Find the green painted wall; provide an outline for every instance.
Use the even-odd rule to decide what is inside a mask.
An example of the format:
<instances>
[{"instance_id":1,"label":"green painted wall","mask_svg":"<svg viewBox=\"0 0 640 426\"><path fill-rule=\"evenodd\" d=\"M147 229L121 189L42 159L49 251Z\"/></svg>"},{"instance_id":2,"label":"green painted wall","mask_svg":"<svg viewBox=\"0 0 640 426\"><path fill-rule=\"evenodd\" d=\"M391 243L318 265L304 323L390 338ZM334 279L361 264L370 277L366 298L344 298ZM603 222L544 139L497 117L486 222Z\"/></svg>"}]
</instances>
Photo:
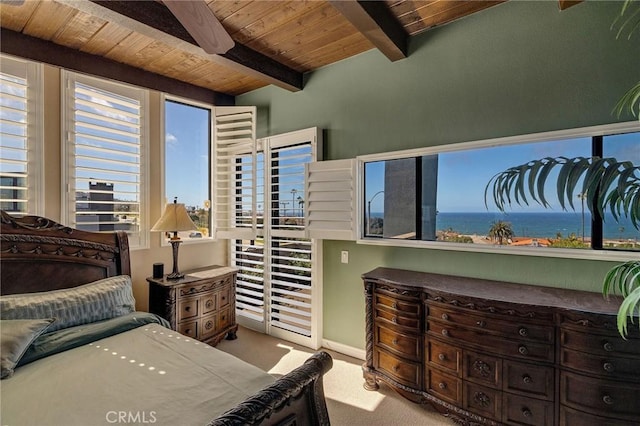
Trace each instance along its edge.
<instances>
[{"instance_id":1,"label":"green painted wall","mask_svg":"<svg viewBox=\"0 0 640 426\"><path fill-rule=\"evenodd\" d=\"M324 159L352 158L357 155L618 122L610 113L617 100L640 78L640 44L637 40L616 39L610 27L620 7L620 2L586 2L560 12L556 2L515 2L511 1L411 39L409 59L391 63L375 49L309 74L304 91L293 93L271 86L237 97L237 105L258 105L258 134L262 136L315 126L325 129ZM525 283L599 291L602 278L613 262L544 258L360 245L350 242L324 241L324 338L364 349L364 310L361 274L380 265ZM341 249L350 251L350 264L344 265L339 262Z\"/></svg>"}]
</instances>

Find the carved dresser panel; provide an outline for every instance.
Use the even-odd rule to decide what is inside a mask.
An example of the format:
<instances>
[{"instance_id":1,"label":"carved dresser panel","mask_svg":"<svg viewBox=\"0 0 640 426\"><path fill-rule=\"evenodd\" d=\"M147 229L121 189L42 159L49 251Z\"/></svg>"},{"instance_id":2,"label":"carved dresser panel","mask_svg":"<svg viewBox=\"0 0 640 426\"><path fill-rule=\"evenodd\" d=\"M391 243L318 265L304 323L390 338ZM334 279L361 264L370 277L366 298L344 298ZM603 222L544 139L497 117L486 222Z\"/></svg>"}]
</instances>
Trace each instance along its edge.
<instances>
[{"instance_id":1,"label":"carved dresser panel","mask_svg":"<svg viewBox=\"0 0 640 426\"><path fill-rule=\"evenodd\" d=\"M375 390L383 381L414 402L431 402L444 414L459 424L470 425L631 425L640 423L640 336L635 325L630 325L631 335L628 340L621 339L614 327L619 300L605 301L601 294L382 268L363 275L366 301L366 362L363 366L366 389Z\"/></svg>"},{"instance_id":2,"label":"carved dresser panel","mask_svg":"<svg viewBox=\"0 0 640 426\"><path fill-rule=\"evenodd\" d=\"M168 280L166 275L162 278L147 278L149 285L149 311L157 314L168 320L172 329L189 336L214 346L226 336L229 339L235 339L238 326L235 319L235 286L236 270L228 267L212 266L186 272L185 277L177 280Z\"/></svg>"}]
</instances>

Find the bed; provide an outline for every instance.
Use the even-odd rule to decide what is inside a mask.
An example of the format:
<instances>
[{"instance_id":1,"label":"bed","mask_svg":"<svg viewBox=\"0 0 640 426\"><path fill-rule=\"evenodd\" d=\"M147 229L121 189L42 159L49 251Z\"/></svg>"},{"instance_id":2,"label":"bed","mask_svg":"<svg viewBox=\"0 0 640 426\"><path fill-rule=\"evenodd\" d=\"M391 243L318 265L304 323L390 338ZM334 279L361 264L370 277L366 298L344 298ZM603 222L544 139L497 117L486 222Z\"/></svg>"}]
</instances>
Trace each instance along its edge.
<instances>
[{"instance_id":1,"label":"bed","mask_svg":"<svg viewBox=\"0 0 640 426\"><path fill-rule=\"evenodd\" d=\"M149 313L135 311L130 278L131 273L127 235L120 231L101 233L71 229L46 218L35 216L15 217L1 211L0 308L2 343L2 368L0 425L103 425L115 424L200 425L329 425L329 420L321 377L332 367L332 358L324 350L313 354L305 363L286 375L276 378L233 356L171 330L164 319Z\"/></svg>"}]
</instances>

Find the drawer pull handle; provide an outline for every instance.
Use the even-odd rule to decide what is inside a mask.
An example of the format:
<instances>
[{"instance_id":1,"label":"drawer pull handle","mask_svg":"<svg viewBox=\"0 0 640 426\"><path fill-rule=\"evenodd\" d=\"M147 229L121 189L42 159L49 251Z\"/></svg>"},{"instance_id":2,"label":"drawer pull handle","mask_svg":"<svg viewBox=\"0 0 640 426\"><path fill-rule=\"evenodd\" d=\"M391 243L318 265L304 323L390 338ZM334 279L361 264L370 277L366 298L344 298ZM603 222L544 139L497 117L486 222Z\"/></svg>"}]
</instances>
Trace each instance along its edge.
<instances>
[{"instance_id":1,"label":"drawer pull handle","mask_svg":"<svg viewBox=\"0 0 640 426\"><path fill-rule=\"evenodd\" d=\"M190 335L191 333L191 329L186 329L185 332L185 334Z\"/></svg>"},{"instance_id":2,"label":"drawer pull handle","mask_svg":"<svg viewBox=\"0 0 640 426\"><path fill-rule=\"evenodd\" d=\"M615 369L614 365L610 362L605 362L603 365L603 369L607 372L612 373L616 370Z\"/></svg>"},{"instance_id":3,"label":"drawer pull handle","mask_svg":"<svg viewBox=\"0 0 640 426\"><path fill-rule=\"evenodd\" d=\"M394 338L392 342L394 346L395 345L398 345L398 340Z\"/></svg>"},{"instance_id":4,"label":"drawer pull handle","mask_svg":"<svg viewBox=\"0 0 640 426\"><path fill-rule=\"evenodd\" d=\"M486 326L486 322L484 320L480 320L478 321L477 321L476 325L483 328Z\"/></svg>"},{"instance_id":5,"label":"drawer pull handle","mask_svg":"<svg viewBox=\"0 0 640 426\"><path fill-rule=\"evenodd\" d=\"M395 317L392 317L392 321L393 323L397 323L397 317L393 316Z\"/></svg>"},{"instance_id":6,"label":"drawer pull handle","mask_svg":"<svg viewBox=\"0 0 640 426\"><path fill-rule=\"evenodd\" d=\"M602 399L605 404L609 405L613 405L614 402L612 397L609 395L604 395Z\"/></svg>"},{"instance_id":7,"label":"drawer pull handle","mask_svg":"<svg viewBox=\"0 0 640 426\"><path fill-rule=\"evenodd\" d=\"M447 388L447 384L443 382L440 382L438 385L439 388L443 390Z\"/></svg>"},{"instance_id":8,"label":"drawer pull handle","mask_svg":"<svg viewBox=\"0 0 640 426\"><path fill-rule=\"evenodd\" d=\"M442 317L443 320L447 320L449 319L448 314L444 313L443 313L441 317Z\"/></svg>"},{"instance_id":9,"label":"drawer pull handle","mask_svg":"<svg viewBox=\"0 0 640 426\"><path fill-rule=\"evenodd\" d=\"M186 306L185 309L185 311L189 312L191 309L191 307L190 306Z\"/></svg>"},{"instance_id":10,"label":"drawer pull handle","mask_svg":"<svg viewBox=\"0 0 640 426\"><path fill-rule=\"evenodd\" d=\"M441 362L442 361L446 360L446 355L444 353L440 353L438 356L438 358Z\"/></svg>"},{"instance_id":11,"label":"drawer pull handle","mask_svg":"<svg viewBox=\"0 0 640 426\"><path fill-rule=\"evenodd\" d=\"M397 303L395 302L393 302L391 306L393 309L397 309Z\"/></svg>"},{"instance_id":12,"label":"drawer pull handle","mask_svg":"<svg viewBox=\"0 0 640 426\"><path fill-rule=\"evenodd\" d=\"M523 383L528 384L532 383L533 381L531 377L527 374L526 374L522 376Z\"/></svg>"},{"instance_id":13,"label":"drawer pull handle","mask_svg":"<svg viewBox=\"0 0 640 426\"><path fill-rule=\"evenodd\" d=\"M522 415L527 418L532 417L532 413L531 410L526 407L522 408Z\"/></svg>"},{"instance_id":14,"label":"drawer pull handle","mask_svg":"<svg viewBox=\"0 0 640 426\"><path fill-rule=\"evenodd\" d=\"M207 300L206 304L205 304L207 308L211 308L213 305L213 301L211 300Z\"/></svg>"},{"instance_id":15,"label":"drawer pull handle","mask_svg":"<svg viewBox=\"0 0 640 426\"><path fill-rule=\"evenodd\" d=\"M603 346L604 350L608 352L610 352L614 350L614 349L613 345L609 342L605 342Z\"/></svg>"},{"instance_id":16,"label":"drawer pull handle","mask_svg":"<svg viewBox=\"0 0 640 426\"><path fill-rule=\"evenodd\" d=\"M528 329L524 327L520 327L518 331L519 335L523 337L527 337L529 334Z\"/></svg>"},{"instance_id":17,"label":"drawer pull handle","mask_svg":"<svg viewBox=\"0 0 640 426\"><path fill-rule=\"evenodd\" d=\"M518 352L522 355L528 355L529 353L529 351L527 347L523 345L520 345L518 348Z\"/></svg>"},{"instance_id":18,"label":"drawer pull handle","mask_svg":"<svg viewBox=\"0 0 640 426\"><path fill-rule=\"evenodd\" d=\"M445 336L449 336L449 333L447 329L443 329L442 331L442 335Z\"/></svg>"},{"instance_id":19,"label":"drawer pull handle","mask_svg":"<svg viewBox=\"0 0 640 426\"><path fill-rule=\"evenodd\" d=\"M397 372L399 368L396 364L395 366L392 367L392 370L395 372Z\"/></svg>"}]
</instances>

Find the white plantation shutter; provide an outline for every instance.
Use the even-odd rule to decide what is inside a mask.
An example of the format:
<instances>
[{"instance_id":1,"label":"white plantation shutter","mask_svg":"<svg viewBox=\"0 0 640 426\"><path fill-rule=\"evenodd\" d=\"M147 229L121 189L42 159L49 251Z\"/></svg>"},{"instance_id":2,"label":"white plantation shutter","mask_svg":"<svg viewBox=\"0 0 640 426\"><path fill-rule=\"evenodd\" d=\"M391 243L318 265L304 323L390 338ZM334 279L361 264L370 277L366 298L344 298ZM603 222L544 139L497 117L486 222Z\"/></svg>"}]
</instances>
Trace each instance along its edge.
<instances>
[{"instance_id":1,"label":"white plantation shutter","mask_svg":"<svg viewBox=\"0 0 640 426\"><path fill-rule=\"evenodd\" d=\"M93 231L105 231L124 230L129 234L130 246L135 247L145 246L146 239L141 231L145 220L145 153L147 133L146 115L147 93L141 89L63 71L66 92L64 129L66 137L66 190L67 223L76 228Z\"/></svg>"},{"instance_id":2,"label":"white plantation shutter","mask_svg":"<svg viewBox=\"0 0 640 426\"><path fill-rule=\"evenodd\" d=\"M356 240L357 233L356 160L352 159L346 159L311 163L306 166L306 192L305 197L306 209L307 231L310 238L341 240Z\"/></svg>"},{"instance_id":3,"label":"white plantation shutter","mask_svg":"<svg viewBox=\"0 0 640 426\"><path fill-rule=\"evenodd\" d=\"M42 125L43 121L41 65L1 55L0 66L0 208L10 213L43 215L42 166Z\"/></svg>"},{"instance_id":4,"label":"white plantation shutter","mask_svg":"<svg viewBox=\"0 0 640 426\"><path fill-rule=\"evenodd\" d=\"M255 238L257 225L257 202L256 185L257 164L256 155L257 149L255 136L256 132L255 121L256 107L215 107L214 112L214 172L215 198L213 203L216 238Z\"/></svg>"},{"instance_id":5,"label":"white plantation shutter","mask_svg":"<svg viewBox=\"0 0 640 426\"><path fill-rule=\"evenodd\" d=\"M269 138L266 152L268 156L271 209L269 257L270 261L270 326L310 338L312 332L312 241L306 237L304 211L305 165L317 159L317 129L313 128Z\"/></svg>"}]
</instances>

